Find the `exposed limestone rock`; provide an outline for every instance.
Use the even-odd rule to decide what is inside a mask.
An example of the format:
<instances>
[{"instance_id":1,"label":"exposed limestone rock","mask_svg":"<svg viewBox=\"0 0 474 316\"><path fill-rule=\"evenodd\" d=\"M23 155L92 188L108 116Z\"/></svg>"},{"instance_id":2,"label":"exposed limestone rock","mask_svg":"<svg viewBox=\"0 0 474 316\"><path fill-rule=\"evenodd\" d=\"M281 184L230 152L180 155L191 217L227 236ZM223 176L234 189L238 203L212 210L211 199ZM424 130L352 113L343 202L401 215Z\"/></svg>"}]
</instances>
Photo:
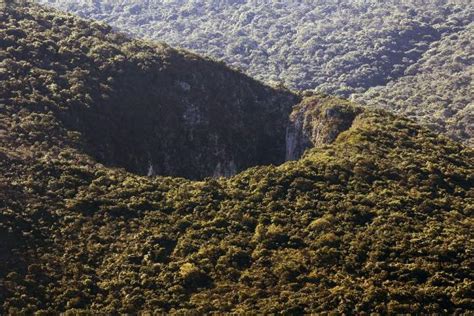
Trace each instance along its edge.
<instances>
[{"instance_id":1,"label":"exposed limestone rock","mask_svg":"<svg viewBox=\"0 0 474 316\"><path fill-rule=\"evenodd\" d=\"M60 137L50 138L54 145L71 141L70 133L74 133L74 149L85 152L95 160L109 167L123 168L130 172L142 175L178 176L196 180L217 175L229 175L257 165L278 164L285 162L285 135L288 118L293 106L299 102L299 96L285 89L268 86L222 64L182 50L175 50L164 44L129 39L121 34L114 33L110 27L102 23L91 23L59 13L50 18L51 12L36 6L30 5L0 12L0 40L5 48L0 57L0 107L0 118L20 121L31 130L21 133L25 139L34 134L37 128L25 122L29 117L33 121L56 120L63 129ZM72 33L81 41L67 40ZM25 24L22 28L16 27L18 20ZM12 71L22 64L21 72ZM38 21L48 20L46 27ZM30 138L32 146L39 140ZM14 117L21 109L21 117Z\"/></svg>"},{"instance_id":2,"label":"exposed limestone rock","mask_svg":"<svg viewBox=\"0 0 474 316\"><path fill-rule=\"evenodd\" d=\"M293 109L286 135L286 160L295 160L301 157L307 148L318 147L327 144L332 143L340 133L350 128L356 116L362 112L362 109L352 106L350 102L342 99L318 95L305 99Z\"/></svg>"},{"instance_id":3,"label":"exposed limestone rock","mask_svg":"<svg viewBox=\"0 0 474 316\"><path fill-rule=\"evenodd\" d=\"M191 85L189 83L182 81L178 81L177 83L180 88L184 91L187 92L191 90Z\"/></svg>"},{"instance_id":4,"label":"exposed limestone rock","mask_svg":"<svg viewBox=\"0 0 474 316\"><path fill-rule=\"evenodd\" d=\"M235 175L237 172L237 168L233 159L222 163L220 162L217 164L214 172L213 177L229 177Z\"/></svg>"}]
</instances>

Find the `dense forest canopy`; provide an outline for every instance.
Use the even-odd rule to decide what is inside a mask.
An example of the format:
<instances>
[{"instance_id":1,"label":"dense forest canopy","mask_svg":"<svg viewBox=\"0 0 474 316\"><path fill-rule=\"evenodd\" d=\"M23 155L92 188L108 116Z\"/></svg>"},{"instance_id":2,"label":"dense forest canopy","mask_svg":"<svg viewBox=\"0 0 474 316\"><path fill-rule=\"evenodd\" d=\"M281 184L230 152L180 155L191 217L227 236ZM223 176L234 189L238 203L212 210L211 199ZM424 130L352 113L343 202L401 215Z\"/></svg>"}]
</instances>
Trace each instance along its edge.
<instances>
[{"instance_id":1,"label":"dense forest canopy","mask_svg":"<svg viewBox=\"0 0 474 316\"><path fill-rule=\"evenodd\" d=\"M104 0L93 1L42 0L40 1L83 16L104 21L135 36L158 40L224 61L228 64L266 82L281 83L293 89L314 89L347 97L354 93L362 93L371 87L388 86L379 90L379 100L389 99L390 103L371 101L373 93L357 97L364 102L382 106L419 119L438 131L446 133L456 139L472 143L473 133L466 125L473 125L471 103L473 96L470 86L473 71L472 52L464 43L466 31L472 40L472 25L474 8L471 1L425 1L421 6L419 1L199 1L155 1L135 0L113 1ZM429 81L434 88L427 87L428 83L417 83L413 89L397 84L397 80L413 73L413 68L421 59L426 66L436 67L426 71L438 74L415 81ZM437 44L439 40L449 41L461 50L454 50L442 44ZM467 54L470 62L459 62L458 54ZM454 61L443 59L446 65L439 65L439 54ZM439 115L440 102L446 110L446 114ZM455 76L451 74L452 67L459 68ZM458 33L458 39L444 39ZM446 124L440 124L439 119L450 121ZM440 52L433 55L433 47ZM458 125L454 120L465 122Z\"/></svg>"},{"instance_id":2,"label":"dense forest canopy","mask_svg":"<svg viewBox=\"0 0 474 316\"><path fill-rule=\"evenodd\" d=\"M320 88L330 93L338 92L345 95L387 82L402 75L404 70L419 59L433 41L437 41L442 35L460 30L470 23L472 11L464 5L447 4L443 1L429 1L425 6L419 6L416 1L395 2L363 1L291 1L287 3L268 1L233 1L229 2L203 1L145 1L137 0L115 1L72 1L52 0L47 2L89 18L100 19L138 36L161 40L176 46L181 46L212 57L225 60L228 64L242 69L255 77L284 83L291 88L306 89Z\"/></svg>"},{"instance_id":3,"label":"dense forest canopy","mask_svg":"<svg viewBox=\"0 0 474 316\"><path fill-rule=\"evenodd\" d=\"M298 96L287 90L267 86L223 65L184 51L175 50L166 45L130 40L123 35L112 32L109 26L98 22L88 23L65 14L42 11L36 14L14 10L0 13L0 80L0 101L2 108L0 119L6 130L18 132L9 137L17 137L18 147L30 143L32 153L41 154L51 145L51 139L44 139L37 129L54 117L60 118L58 128L69 129L56 135L60 141L71 142L71 129L77 136L77 146L105 165L121 167L138 174L183 176L198 179L208 176L230 175L254 165L280 163L285 160L285 144L286 122L292 106L297 102Z\"/></svg>"},{"instance_id":4,"label":"dense forest canopy","mask_svg":"<svg viewBox=\"0 0 474 316\"><path fill-rule=\"evenodd\" d=\"M0 96L0 314L74 314L199 313L309 313L366 314L371 313L454 314L473 313L472 233L474 166L474 151L420 126L413 121L379 110L362 109L349 102L317 95L301 99L288 91L273 89L211 61L161 45L128 39L100 23L87 21L34 5L0 12L0 78L2 83ZM99 163L110 152L131 146L127 134L133 140L155 138L159 148L179 125L190 121L180 110L190 102L186 93L192 91L196 105L193 117L206 120L207 104L224 106L218 117L239 137L258 139L274 129L277 135L285 123L292 124L294 136L301 146L316 145L299 159L278 165L256 166L231 177L194 181L173 177L149 177ZM151 118L165 119L150 138L147 130L130 128ZM200 138L205 153L213 139ZM160 88L152 99L149 82ZM241 113L252 108L254 121ZM100 143L89 143L91 134L99 136ZM171 113L170 117L155 114L156 110ZM122 118L128 112L136 121ZM291 112L288 103L298 103ZM182 152L182 157L189 158L190 152ZM199 73L208 75L204 81Z\"/></svg>"},{"instance_id":5,"label":"dense forest canopy","mask_svg":"<svg viewBox=\"0 0 474 316\"><path fill-rule=\"evenodd\" d=\"M474 76L474 51L472 45L474 34L474 24L471 24L463 30L444 37L439 41L431 45L430 49L424 53L421 59L407 69L404 76L386 85L369 89L366 93L353 95L353 99L361 104L384 108L419 120L435 129L445 133L454 139L463 140L470 146L474 146L474 90L472 80Z\"/></svg>"}]
</instances>

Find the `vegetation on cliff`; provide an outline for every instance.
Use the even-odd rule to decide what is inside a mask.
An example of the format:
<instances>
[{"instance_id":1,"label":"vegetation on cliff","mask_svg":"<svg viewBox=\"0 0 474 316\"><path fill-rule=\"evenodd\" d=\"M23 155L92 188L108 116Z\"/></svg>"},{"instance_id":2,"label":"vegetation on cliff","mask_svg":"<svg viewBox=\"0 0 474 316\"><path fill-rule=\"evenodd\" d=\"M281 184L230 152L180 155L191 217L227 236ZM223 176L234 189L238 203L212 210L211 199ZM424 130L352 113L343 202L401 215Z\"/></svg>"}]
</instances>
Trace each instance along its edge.
<instances>
[{"instance_id":1,"label":"vegetation on cliff","mask_svg":"<svg viewBox=\"0 0 474 316\"><path fill-rule=\"evenodd\" d=\"M378 110L360 110L349 102L316 96L303 100L294 110L305 109L306 131L314 124L321 131L328 131L324 119L342 123L342 127L314 148L307 150L301 159L274 166L256 166L231 177L195 181L174 177L145 177L135 170L109 167L115 163L103 157L120 157L118 149L128 152L136 150L131 140L152 139L141 126L149 123L148 117L157 119L157 154L171 149L162 145L187 118L171 112L184 106L186 84L174 84L177 77L199 91L193 98L205 118L205 104L221 105L225 111L216 113L218 121L233 133L236 148L267 135L282 137L268 144L284 143L285 135L280 119L295 96L291 92L275 90L199 57L164 46L128 40L103 26L35 6L0 13L1 77L0 108L0 314L107 313L247 312L300 314L305 313L463 313L473 312L472 232L474 167L474 151L407 120ZM175 159L211 159L213 152L201 148L203 156L195 157L183 147L176 147L183 150ZM196 172L191 167L182 173L192 178ZM159 111L148 99L154 92ZM235 151L235 160L250 158ZM253 113L249 119L243 111ZM162 166L157 159L154 168Z\"/></svg>"},{"instance_id":2,"label":"vegetation on cliff","mask_svg":"<svg viewBox=\"0 0 474 316\"><path fill-rule=\"evenodd\" d=\"M2 152L1 223L0 227L2 256L0 278L1 313L80 310L89 312L132 313L139 311L170 312L282 312L293 313L312 312L447 313L472 311L472 232L474 152L421 128L412 122L383 113L367 111L359 115L350 129L341 133L333 144L309 151L302 159L275 167L255 167L234 177L193 182L177 178L145 177L102 167L86 157L69 150L61 151L57 157L29 160L12 151Z\"/></svg>"},{"instance_id":3,"label":"vegetation on cliff","mask_svg":"<svg viewBox=\"0 0 474 316\"><path fill-rule=\"evenodd\" d=\"M228 68L224 64L214 62L184 51L177 51L165 45L133 40L112 31L109 26L96 22L90 23L59 12L46 11L36 6L0 11L0 105L2 109L0 120L6 130L15 131L16 146L30 145L32 152L42 153L54 143L77 141L75 145L106 165L121 167L136 173L181 176L198 179L208 176L230 175L254 165L280 163L285 160L285 122L298 97L288 90L270 87ZM58 127L65 131L55 139L43 139L37 129L55 119ZM41 148L41 142L49 142Z\"/></svg>"},{"instance_id":4,"label":"vegetation on cliff","mask_svg":"<svg viewBox=\"0 0 474 316\"><path fill-rule=\"evenodd\" d=\"M104 21L135 36L159 40L219 59L261 80L279 82L296 89L316 89L323 92L347 97L355 93L362 94L368 89L377 87L366 95L358 96L360 103L374 105L415 118L437 131L471 145L474 138L472 112L472 50L469 45L473 34L474 7L472 1L459 0L449 1L441 0L424 2L421 6L419 1L301 1L281 3L277 1L155 1L133 0L117 1L103 0L97 1L39 0L44 3L87 17Z\"/></svg>"}]
</instances>

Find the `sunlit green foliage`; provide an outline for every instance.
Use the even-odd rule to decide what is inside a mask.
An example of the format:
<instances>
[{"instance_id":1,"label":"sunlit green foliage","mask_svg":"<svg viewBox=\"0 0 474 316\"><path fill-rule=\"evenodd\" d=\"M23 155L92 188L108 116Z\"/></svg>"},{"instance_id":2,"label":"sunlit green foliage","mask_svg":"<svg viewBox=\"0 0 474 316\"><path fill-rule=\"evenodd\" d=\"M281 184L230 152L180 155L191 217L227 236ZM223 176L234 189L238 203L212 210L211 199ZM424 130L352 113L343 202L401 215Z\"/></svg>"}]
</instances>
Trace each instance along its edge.
<instances>
[{"instance_id":1,"label":"sunlit green foliage","mask_svg":"<svg viewBox=\"0 0 474 316\"><path fill-rule=\"evenodd\" d=\"M301 159L276 166L253 167L231 178L209 178L199 181L168 177L146 177L98 164L93 151L88 151L86 133L101 131L93 125L77 131L63 119L74 110L90 106L89 118L103 110L93 95L102 82L95 79L96 70L84 52L94 51L95 59L107 54L93 40L105 26L90 25L81 20L36 8L14 13L0 13L2 53L8 55L8 80L2 77L0 98L0 314L101 314L246 312L299 314L328 312L350 314L377 313L448 314L473 312L472 236L474 165L474 150L434 134L410 121L379 111L359 111L346 102L342 109L359 113L348 129L339 134L333 143L307 151ZM164 55L141 43L123 39L121 43L133 52L122 61L132 68L125 73L141 84L140 75ZM70 34L73 51L65 58L59 53L61 37L48 43L40 34ZM313 99L301 104L315 113L322 113ZM142 108L131 108L127 109L145 117L149 112ZM86 66L73 68L74 75L68 78L69 64ZM33 41L25 30L31 30L41 41ZM47 60L51 48L58 59ZM44 67L27 65L43 61ZM11 24L24 24L20 31ZM82 114L77 110L70 120ZM130 95L131 102L141 95ZM21 14L22 20L10 15Z\"/></svg>"},{"instance_id":2,"label":"sunlit green foliage","mask_svg":"<svg viewBox=\"0 0 474 316\"><path fill-rule=\"evenodd\" d=\"M208 176L230 175L256 164L282 163L285 158L285 122L298 97L286 89L271 88L223 65L184 51L177 51L164 44L130 40L123 35L112 32L109 26L96 22L90 23L72 16L34 6L19 7L15 10L0 11L0 123L16 137L15 146L25 147L28 143L30 152L41 154L53 144L78 142L74 145L106 165L121 167L136 173L181 176L198 179ZM43 138L45 128L49 129L49 137Z\"/></svg>"},{"instance_id":3,"label":"sunlit green foliage","mask_svg":"<svg viewBox=\"0 0 474 316\"><path fill-rule=\"evenodd\" d=\"M434 135L408 121L382 113L366 112L359 116L353 127L339 136L334 144L310 151L300 160L275 167L256 167L228 179L210 179L200 182L161 177L147 178L95 165L85 156L65 154L35 163L15 159L7 154L2 155L2 170L11 170L2 174L2 243L3 255L0 282L4 312L38 310L63 311L75 308L79 310L131 313L138 311L256 312L335 312L426 313L468 311L473 306L470 291L473 277L471 268L474 155L473 151Z\"/></svg>"},{"instance_id":4,"label":"sunlit green foliage","mask_svg":"<svg viewBox=\"0 0 474 316\"><path fill-rule=\"evenodd\" d=\"M177 0L163 1L126 0L121 1L101 0L96 1L38 0L85 17L102 20L132 35L159 40L219 59L255 77L268 82L283 83L287 86L299 89L313 89L346 97L358 92L357 101L408 115L453 138L472 144L473 130L472 86L473 60L471 44L473 35L474 6L471 0L439 0L420 3L416 0L396 1L355 1L351 0L285 1L184 1ZM368 88L374 88L367 94L363 94Z\"/></svg>"}]
</instances>

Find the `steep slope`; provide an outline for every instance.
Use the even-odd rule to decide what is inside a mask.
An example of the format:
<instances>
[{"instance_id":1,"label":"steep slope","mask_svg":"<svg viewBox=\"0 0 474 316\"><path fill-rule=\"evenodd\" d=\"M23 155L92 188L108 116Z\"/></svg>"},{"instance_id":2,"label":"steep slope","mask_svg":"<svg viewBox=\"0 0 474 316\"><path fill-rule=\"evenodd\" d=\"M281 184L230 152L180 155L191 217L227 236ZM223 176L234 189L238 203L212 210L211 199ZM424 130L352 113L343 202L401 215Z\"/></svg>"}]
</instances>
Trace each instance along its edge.
<instances>
[{"instance_id":1,"label":"steep slope","mask_svg":"<svg viewBox=\"0 0 474 316\"><path fill-rule=\"evenodd\" d=\"M17 146L31 145L31 152L44 152L35 148L48 139L39 139L36 130L51 121L64 130L43 147L65 143L86 152L105 165L121 167L136 173L182 176L196 179L208 176L229 175L254 165L280 163L285 160L285 134L288 115L298 98L290 92L269 87L223 65L183 51L177 51L165 45L134 41L111 31L110 27L97 23L90 24L76 18L34 7L0 12L0 77L2 84L0 88L1 123L6 130L16 130L20 138Z\"/></svg>"},{"instance_id":2,"label":"steep slope","mask_svg":"<svg viewBox=\"0 0 474 316\"><path fill-rule=\"evenodd\" d=\"M382 108L389 109L419 120L435 129L443 132L455 139L465 141L469 146L474 146L474 96L472 80L474 75L474 53L472 47L472 41L474 34L474 24L471 23L466 29L445 37L431 46L429 50L425 52L419 61L405 70L405 75L397 80L392 82L385 86L369 89L366 93L352 96L354 100L361 104Z\"/></svg>"},{"instance_id":3,"label":"steep slope","mask_svg":"<svg viewBox=\"0 0 474 316\"><path fill-rule=\"evenodd\" d=\"M431 1L420 5L419 1L384 2L376 1L314 1L282 3L276 2L234 1L153 1L135 0L113 1L106 0L94 1L39 0L44 3L90 18L102 20L135 36L162 40L221 60L255 77L268 82L280 82L292 88L316 90L345 97L377 87L357 98L361 103L379 106L418 119L435 130L472 145L472 116L470 83L472 78L472 49L469 45L473 36L474 7L471 0Z\"/></svg>"},{"instance_id":4,"label":"steep slope","mask_svg":"<svg viewBox=\"0 0 474 316\"><path fill-rule=\"evenodd\" d=\"M363 112L362 108L356 107L351 103L346 100L320 94L305 99L299 104L293 108L287 130L286 137L286 160L298 160L308 148L317 148L331 143L338 137L340 133L350 128L357 116Z\"/></svg>"},{"instance_id":5,"label":"steep slope","mask_svg":"<svg viewBox=\"0 0 474 316\"><path fill-rule=\"evenodd\" d=\"M197 181L163 176L149 177L99 164L118 165L104 158L117 156L119 147L131 153L139 152L130 140L161 139L153 145L168 153L161 143L182 128L178 109L185 105L180 89L187 89L185 83L174 86L166 80L194 75L203 82L182 81L203 86L196 95L215 105L222 105L228 112L218 112L218 118L235 137L232 142L251 144L261 135L281 135L269 144L284 143L286 124L277 123L293 95L284 91L277 91L213 63L166 47L131 41L107 31L106 27L34 6L0 13L2 54L0 104L0 308L0 314L56 314L67 311L73 314L254 312L259 313L370 313L457 314L473 312L472 232L474 151L418 126L414 122L383 112L355 108L351 103L316 95L295 106L288 130L301 135L298 155L307 149L302 159L275 166L254 167L232 177ZM197 158L182 146L180 155L172 156L177 168L187 161L191 167ZM115 72L100 61L105 58L113 65L110 50L122 52L126 61L119 61ZM264 91L259 102L244 103L246 93ZM148 135L149 117L158 119L160 133ZM242 97L240 103L220 96L222 103L212 102L221 92ZM215 79L207 81L195 72L195 65L205 65L197 69ZM103 87L102 75L111 77L110 90ZM113 47L95 50L98 41ZM227 91L229 84L240 84L245 87ZM203 100L195 99L196 104L206 108ZM156 89L160 94L147 104ZM202 125L213 133L213 124ZM250 122L243 110L253 114ZM153 81L156 76L165 89ZM278 149L284 157L285 145ZM199 157L205 165L208 157ZM97 90L107 95L99 98Z\"/></svg>"},{"instance_id":6,"label":"steep slope","mask_svg":"<svg viewBox=\"0 0 474 316\"><path fill-rule=\"evenodd\" d=\"M432 42L436 41L444 34L458 31L472 21L474 8L471 1L430 1L421 5L416 1L391 2L346 0L342 1L264 2L243 0L237 1L183 1L179 0L163 1L129 0L119 1L105 0L93 1L44 0L40 1L88 18L101 20L137 36L160 40L220 59L257 78L281 82L290 87L300 89L320 89L327 93L335 93L345 96L358 91L363 91L370 87L384 84L403 75L404 70L419 59Z\"/></svg>"},{"instance_id":7,"label":"steep slope","mask_svg":"<svg viewBox=\"0 0 474 316\"><path fill-rule=\"evenodd\" d=\"M365 111L357 117L350 129L340 134L333 144L311 150L299 161L286 163L278 167L256 167L231 178L193 182L177 178L142 177L94 164L88 157L66 150L54 157L34 162L16 157L10 152L0 154L2 166L0 245L2 250L0 285L0 313L82 311L90 313L183 312L284 312L292 314L306 312L364 313L460 313L472 311L472 231L474 151L435 135L409 121L380 112Z\"/></svg>"}]
</instances>

